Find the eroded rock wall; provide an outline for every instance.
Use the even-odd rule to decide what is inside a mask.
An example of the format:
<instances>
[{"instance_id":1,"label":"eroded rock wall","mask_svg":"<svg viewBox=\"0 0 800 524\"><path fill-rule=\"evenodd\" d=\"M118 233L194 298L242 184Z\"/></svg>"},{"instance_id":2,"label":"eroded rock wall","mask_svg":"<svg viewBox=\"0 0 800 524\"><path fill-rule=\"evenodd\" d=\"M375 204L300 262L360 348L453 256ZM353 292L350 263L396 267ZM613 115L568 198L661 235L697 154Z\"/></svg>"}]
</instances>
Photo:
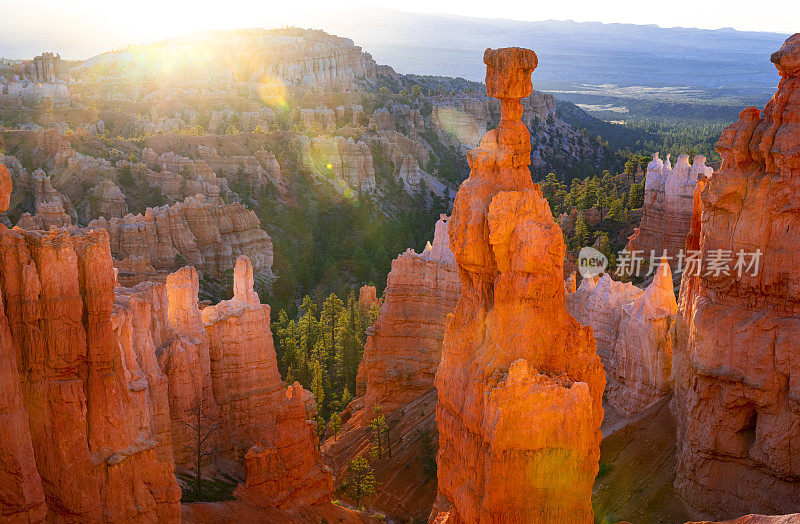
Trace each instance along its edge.
<instances>
[{"instance_id":1,"label":"eroded rock wall","mask_svg":"<svg viewBox=\"0 0 800 524\"><path fill-rule=\"evenodd\" d=\"M446 317L453 310L460 295L461 285L454 260L446 243L447 217L443 217L436 226L440 233L421 255L410 249L392 261L392 269L387 278L386 298L374 325L369 329L362 362L359 367L359 381L366 383L365 400L365 411L370 414L375 406L381 405L385 413L389 413L409 402L433 387L434 377L439 364Z\"/></svg>"},{"instance_id":2,"label":"eroded rock wall","mask_svg":"<svg viewBox=\"0 0 800 524\"><path fill-rule=\"evenodd\" d=\"M722 168L705 184L693 222L699 227L689 239L705 258L717 249L734 254L729 273L683 274L678 315L678 343L674 357L675 396L673 405L678 423L678 459L675 489L695 508L714 518L728 518L751 512L771 514L797 512L800 507L800 439L800 397L797 362L800 354L800 279L796 270L800 261L800 207L796 198L800 167L800 34L795 34L771 57L781 77L776 93L762 111L752 107L741 112L739 120L724 130L716 148L722 156ZM761 253L758 269L735 270L737 252ZM753 257L747 256L744 264L749 265Z\"/></svg>"},{"instance_id":3,"label":"eroded rock wall","mask_svg":"<svg viewBox=\"0 0 800 524\"><path fill-rule=\"evenodd\" d=\"M653 281L642 294L638 296L631 303L622 305L617 337L606 369L607 383L606 396L610 404L620 413L627 416L639 413L668 395L671 390L671 375L675 317L677 310L677 304L672 284L671 272L668 264L663 263L659 268Z\"/></svg>"},{"instance_id":4,"label":"eroded rock wall","mask_svg":"<svg viewBox=\"0 0 800 524\"><path fill-rule=\"evenodd\" d=\"M195 433L186 425L196 405L224 429L209 442L220 449L220 456L204 467L217 470L225 459L249 475L239 497L261 507L291 507L328 502L332 486L331 474L323 465L308 405L314 398L297 383L288 389L279 376L269 326L269 307L261 304L253 288L253 269L248 257L239 257L234 274L234 299L198 311L198 273L187 267L169 276L166 283L146 281L131 288L117 287L107 232L102 228L86 231L74 228L46 232L0 227L0 393L0 445L0 514L4 521L179 522L181 493L173 468L193 465ZM0 172L0 205L6 210L10 188L6 171Z\"/></svg>"},{"instance_id":5,"label":"eroded rock wall","mask_svg":"<svg viewBox=\"0 0 800 524\"><path fill-rule=\"evenodd\" d=\"M309 420L305 401L308 394L297 382L287 389L279 374L269 323L269 306L262 304L253 289L253 269L249 260L243 256L238 259L234 274L234 298L202 310L202 322L209 336L211 382L222 425L222 433L219 438L222 456L236 463L245 463L247 483L239 489L239 498L256 506L287 506L325 502L329 501L332 488L331 472L323 465L314 423Z\"/></svg>"},{"instance_id":6,"label":"eroded rock wall","mask_svg":"<svg viewBox=\"0 0 800 524\"><path fill-rule=\"evenodd\" d=\"M40 522L44 520L47 510L41 478L38 472L29 427L29 420L20 385L16 351L9 322L5 311L3 286L0 279L0 459L0 518L12 522ZM9 206L11 188L11 177L4 165L0 164L0 212L7 210ZM7 230L0 223L0 235L6 234Z\"/></svg>"},{"instance_id":7,"label":"eroded rock wall","mask_svg":"<svg viewBox=\"0 0 800 524\"><path fill-rule=\"evenodd\" d=\"M640 225L630 238L626 248L630 251L642 251L646 261L653 251L658 256L665 252L672 260L683 249L690 225L692 214L693 192L698 179L705 179L711 176L713 169L705 165L706 157L697 154L690 165L688 155L680 155L675 166L672 167L669 154L665 163L656 152L647 168L643 213Z\"/></svg>"},{"instance_id":8,"label":"eroded rock wall","mask_svg":"<svg viewBox=\"0 0 800 524\"><path fill-rule=\"evenodd\" d=\"M16 482L2 485L3 514L24 509L30 519L41 515L43 508L39 494L43 492L49 519L74 519L90 521L178 520L180 495L171 460L160 453L155 412L159 408L148 404L143 398L157 393L144 383L136 387L135 375L142 370L130 368L131 361L119 350L114 334L114 272L105 231L73 234L63 230L46 233L0 228L0 285L11 335L11 346L3 344L3 359L12 351L18 374L14 379L20 386L21 398L9 397L14 418L4 431L14 430L15 446L2 446L3 462L20 470ZM26 450L29 442L34 456L20 454L20 446ZM29 469L31 457L35 460L37 474ZM27 413L27 428L23 416L18 410L21 406ZM8 492L5 487L17 486L18 492ZM3 367L4 375L14 369Z\"/></svg>"},{"instance_id":9,"label":"eroded rock wall","mask_svg":"<svg viewBox=\"0 0 800 524\"><path fill-rule=\"evenodd\" d=\"M379 406L388 426L385 436L391 443L383 443L385 460L375 461L374 466L378 490L373 498L375 507L393 517L404 519L427 519L436 491L435 480L425 473L421 459L427 446L435 446L436 434L434 377L439 364L446 319L459 299L461 286L454 258L449 248L447 232L449 217L442 215L436 225L433 245L429 242L421 255L409 249L393 261L378 319L369 330L362 360L359 367L357 396L348 406L342 416L344 423L340 432L327 438L322 448L326 461L333 469L337 482L343 480L347 464L357 455L369 452L374 445L374 432L369 425L375 415L374 409ZM375 303L375 288L364 286L361 295L369 295L368 303ZM391 446L391 456L386 456Z\"/></svg>"},{"instance_id":10,"label":"eroded rock wall","mask_svg":"<svg viewBox=\"0 0 800 524\"><path fill-rule=\"evenodd\" d=\"M597 346L606 374L606 397L610 405L624 416L635 415L669 394L671 387L670 383L675 317L677 304L671 282L669 267L666 263L657 269L653 282L643 291L632 284L615 281L607 274L597 277L584 278L576 291L566 290L567 311L583 324L592 327Z\"/></svg>"},{"instance_id":11,"label":"eroded rock wall","mask_svg":"<svg viewBox=\"0 0 800 524\"><path fill-rule=\"evenodd\" d=\"M112 253L118 260L133 256L147 256L151 265L156 269L174 270L186 264L213 275L219 275L224 271L233 267L238 255L248 256L256 270L270 274L273 256L271 239L260 227L260 223L255 214L240 204L223 204L220 199L196 195L174 205L147 209L144 216L129 214L122 218L98 219L91 222L88 227L92 229L102 228L108 231Z\"/></svg>"}]
</instances>

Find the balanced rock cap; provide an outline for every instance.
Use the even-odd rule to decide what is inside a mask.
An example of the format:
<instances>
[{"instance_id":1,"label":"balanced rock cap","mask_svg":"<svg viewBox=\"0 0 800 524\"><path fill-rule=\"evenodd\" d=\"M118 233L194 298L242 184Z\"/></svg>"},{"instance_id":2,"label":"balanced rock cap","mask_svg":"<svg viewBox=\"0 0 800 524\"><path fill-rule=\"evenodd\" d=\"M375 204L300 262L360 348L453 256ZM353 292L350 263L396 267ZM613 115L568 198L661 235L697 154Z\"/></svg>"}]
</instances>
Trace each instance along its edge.
<instances>
[{"instance_id":1,"label":"balanced rock cap","mask_svg":"<svg viewBox=\"0 0 800 524\"><path fill-rule=\"evenodd\" d=\"M487 66L485 81L487 88L487 94L492 97L500 99L520 99L530 95L533 91L533 86L531 80L531 74L538 64L538 58L534 51L522 48L512 47L496 49L486 49L484 55L484 62Z\"/></svg>"}]
</instances>

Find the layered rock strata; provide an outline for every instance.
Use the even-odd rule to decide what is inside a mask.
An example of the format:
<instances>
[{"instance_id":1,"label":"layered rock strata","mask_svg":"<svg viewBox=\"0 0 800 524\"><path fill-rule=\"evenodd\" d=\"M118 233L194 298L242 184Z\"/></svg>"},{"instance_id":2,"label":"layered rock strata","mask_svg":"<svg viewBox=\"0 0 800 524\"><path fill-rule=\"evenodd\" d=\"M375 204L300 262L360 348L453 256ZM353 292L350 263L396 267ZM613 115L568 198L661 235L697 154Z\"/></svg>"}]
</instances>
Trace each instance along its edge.
<instances>
[{"instance_id":1,"label":"layered rock strata","mask_svg":"<svg viewBox=\"0 0 800 524\"><path fill-rule=\"evenodd\" d=\"M307 393L296 381L288 390L280 378L269 322L269 306L262 304L253 289L253 269L248 257L240 256L234 272L234 298L202 310L202 322L208 334L211 384L222 424L222 432L219 437L221 456L236 463L244 463L247 476L246 484L239 490L239 496L248 503L260 506L287 506L328 502L332 488L331 472L322 463L315 426L306 410Z\"/></svg>"},{"instance_id":2,"label":"layered rock strata","mask_svg":"<svg viewBox=\"0 0 800 524\"><path fill-rule=\"evenodd\" d=\"M446 326L441 361L435 382L438 393L437 424L439 430L438 495L430 520L441 522L519 521L524 522L592 522L591 488L598 469L602 401L605 379L590 328L584 328L566 312L562 269L565 250L562 235L539 188L530 179L530 134L520 119L523 109L520 99L533 91L530 76L538 61L530 50L512 48L485 51L487 94L501 100L501 127L488 132L468 156L471 174L458 191L449 228L450 246L458 265L463 293Z\"/></svg>"},{"instance_id":3,"label":"layered rock strata","mask_svg":"<svg viewBox=\"0 0 800 524\"><path fill-rule=\"evenodd\" d=\"M11 175L8 169L5 165L0 163L0 213L4 212L9 208L12 189L12 184Z\"/></svg>"},{"instance_id":4,"label":"layered rock strata","mask_svg":"<svg viewBox=\"0 0 800 524\"><path fill-rule=\"evenodd\" d=\"M369 310L374 306L379 306L381 302L377 295L377 290L375 286L369 285L363 285L359 290L358 306L363 313Z\"/></svg>"},{"instance_id":5,"label":"layered rock strata","mask_svg":"<svg viewBox=\"0 0 800 524\"><path fill-rule=\"evenodd\" d=\"M644 292L632 284L614 281L607 273L599 277L584 278L576 291L567 290L566 297L567 310L582 324L592 327L597 346L606 374L606 398L611 406L625 416L631 416L640 412L667 395L671 391L670 383L675 317L677 306L668 265L665 261L656 272L654 280Z\"/></svg>"},{"instance_id":6,"label":"layered rock strata","mask_svg":"<svg viewBox=\"0 0 800 524\"><path fill-rule=\"evenodd\" d=\"M125 196L119 187L111 179L103 179L90 193L91 197L87 200L90 204L84 214L85 217L94 216L100 216L105 218L122 217L127 214L128 210Z\"/></svg>"},{"instance_id":7,"label":"layered rock strata","mask_svg":"<svg viewBox=\"0 0 800 524\"><path fill-rule=\"evenodd\" d=\"M689 247L701 249L704 261L716 253L731 253L730 268L724 272L684 273L678 312L678 343L674 357L675 396L673 405L678 423L678 461L675 488L691 506L714 518L728 518L751 512L770 514L797 512L800 507L800 454L800 396L797 361L800 356L800 280L796 269L800 261L800 207L797 198L800 162L800 34L793 35L771 58L781 77L776 93L761 112L753 106L741 111L739 121L726 128L716 146L722 157L722 168L704 185L695 217ZM757 267L752 267L753 253L760 253ZM744 265L737 267L741 249Z\"/></svg>"},{"instance_id":8,"label":"layered rock strata","mask_svg":"<svg viewBox=\"0 0 800 524\"><path fill-rule=\"evenodd\" d=\"M669 155L664 163L656 152L647 168L643 213L640 225L630 238L626 249L642 251L647 259L652 251L659 255L664 252L673 259L684 247L686 236L689 230L692 214L694 188L699 179L707 179L713 173L713 169L705 165L706 158L701 155L695 156L691 166L688 155L680 155L675 166L671 165Z\"/></svg>"},{"instance_id":9,"label":"layered rock strata","mask_svg":"<svg viewBox=\"0 0 800 524\"><path fill-rule=\"evenodd\" d=\"M615 344L619 335L619 328L623 306L632 302L642 294L642 290L632 284L613 280L607 273L600 276L584 278L575 292L566 294L566 303L567 311L582 325L592 327L594 336L597 342L597 351L604 365L609 366Z\"/></svg>"},{"instance_id":10,"label":"layered rock strata","mask_svg":"<svg viewBox=\"0 0 800 524\"><path fill-rule=\"evenodd\" d=\"M335 137L331 138L315 137L310 140L304 137L302 141L303 153L303 164L309 171L332 183L335 188L341 191L350 190L361 190L368 191L375 188L375 174L372 154L368 145L362 141L355 142L352 138Z\"/></svg>"},{"instance_id":11,"label":"layered rock strata","mask_svg":"<svg viewBox=\"0 0 800 524\"><path fill-rule=\"evenodd\" d=\"M87 226L91 229L103 228L109 232L111 250L115 258L121 259L132 256L147 256L153 268L171 270L186 264L192 265L202 272L217 275L233 267L237 256L242 255L249 256L256 271L270 273L272 265L272 242L267 233L260 229L260 223L255 214L240 204L224 204L218 199L208 199L202 195L196 195L174 205L147 209L144 215L127 215L123 218L99 219L93 221Z\"/></svg>"},{"instance_id":12,"label":"layered rock strata","mask_svg":"<svg viewBox=\"0 0 800 524\"><path fill-rule=\"evenodd\" d=\"M669 394L674 340L674 328L677 305L672 283L670 268L666 262L661 264L652 283L632 303L622 305L617 337L606 369L607 383L606 396L609 403L620 413L627 416L637 414Z\"/></svg>"},{"instance_id":13,"label":"layered rock strata","mask_svg":"<svg viewBox=\"0 0 800 524\"><path fill-rule=\"evenodd\" d=\"M2 277L0 277L0 460L0 520L11 522L42 522L47 514L43 485L37 467L29 426L29 419L20 383L17 361L17 354L6 310ZM11 184L11 177L4 165L0 164L0 212L7 210L10 202ZM9 232L0 223L0 241Z\"/></svg>"},{"instance_id":14,"label":"layered rock strata","mask_svg":"<svg viewBox=\"0 0 800 524\"><path fill-rule=\"evenodd\" d=\"M433 246L428 246L421 255L410 249L393 260L391 271L387 278L386 297L374 326L369 328L362 361L359 366L359 383L366 384L365 395L365 411L370 414L374 406L381 405L385 413L390 413L432 388L435 374L439 364L446 316L453 310L460 295L461 285L454 260L447 244L447 216L438 221Z\"/></svg>"},{"instance_id":15,"label":"layered rock strata","mask_svg":"<svg viewBox=\"0 0 800 524\"><path fill-rule=\"evenodd\" d=\"M196 433L188 425L195 405L222 428L208 441L220 454L203 469L217 469L227 460L236 469L248 471L247 483L238 490L240 498L262 507L293 507L330 501L331 473L323 466L313 423L307 407L314 398L297 383L287 390L279 375L269 327L269 307L261 304L253 288L253 268L248 258L239 257L234 274L234 298L200 312L197 305L199 281L196 270L185 267L161 282L143 282L132 288L117 287L106 230L61 229L45 232L0 227L0 406L0 514L4 521L179 522L181 491L172 470L194 464ZM5 172L0 173L0 207L7 208L10 186Z\"/></svg>"}]
</instances>

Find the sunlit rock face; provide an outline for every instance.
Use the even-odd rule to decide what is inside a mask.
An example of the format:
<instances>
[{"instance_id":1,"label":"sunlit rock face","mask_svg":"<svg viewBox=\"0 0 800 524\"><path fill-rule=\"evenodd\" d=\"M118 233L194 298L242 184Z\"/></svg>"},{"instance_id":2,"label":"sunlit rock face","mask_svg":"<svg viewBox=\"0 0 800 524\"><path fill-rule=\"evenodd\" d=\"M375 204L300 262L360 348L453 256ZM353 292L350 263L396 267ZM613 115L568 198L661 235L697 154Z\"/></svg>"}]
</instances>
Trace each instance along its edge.
<instances>
[{"instance_id":1,"label":"sunlit rock face","mask_svg":"<svg viewBox=\"0 0 800 524\"><path fill-rule=\"evenodd\" d=\"M532 50L510 48L485 51L487 94L501 100L502 119L498 130L489 131L468 155L471 173L459 190L449 228L450 246L456 260L462 284L462 295L446 325L440 366L434 381L438 392L437 425L439 430L438 495L430 519L439 522L469 522L515 520L521 522L592 522L591 489L598 467L604 373L592 334L565 311L563 275L564 245L562 235L538 186L530 180L530 134L520 119L524 108L519 100L532 92L530 75L538 62Z\"/></svg>"},{"instance_id":2,"label":"sunlit rock face","mask_svg":"<svg viewBox=\"0 0 800 524\"><path fill-rule=\"evenodd\" d=\"M669 154L665 163L656 152L647 168L643 213L640 225L631 237L627 246L628 251L638 250L643 252L643 256L648 259L652 250L659 256L665 251L673 260L684 247L692 216L692 196L698 179L705 179L711 176L713 169L705 165L706 157L699 155L695 156L690 166L688 155L680 155L675 166L672 167Z\"/></svg>"},{"instance_id":3,"label":"sunlit rock face","mask_svg":"<svg viewBox=\"0 0 800 524\"><path fill-rule=\"evenodd\" d=\"M362 312L369 310L374 305L379 304L379 299L377 296L377 290L375 286L369 285L362 285L359 291L358 305Z\"/></svg>"},{"instance_id":4,"label":"sunlit rock face","mask_svg":"<svg viewBox=\"0 0 800 524\"><path fill-rule=\"evenodd\" d=\"M329 502L333 487L331 472L323 463L314 424L310 422L305 399L311 394L295 381L288 389L284 388L282 396L273 399L270 408L275 417L274 422L263 434L260 440L248 450L245 459L246 483L237 489L236 497L253 507L281 507L290 508Z\"/></svg>"},{"instance_id":5,"label":"sunlit rock face","mask_svg":"<svg viewBox=\"0 0 800 524\"><path fill-rule=\"evenodd\" d=\"M288 390L279 373L269 323L269 306L261 303L253 288L253 270L250 260L242 255L237 261L234 273L234 298L202 310L202 322L208 334L211 384L222 424L222 433L219 438L222 457L235 463L244 463L247 476L246 485L239 490L239 497L251 504L261 506L287 506L329 501L332 485L331 472L323 466L314 425L306 411L305 398L308 394L297 382Z\"/></svg>"},{"instance_id":6,"label":"sunlit rock face","mask_svg":"<svg viewBox=\"0 0 800 524\"><path fill-rule=\"evenodd\" d=\"M386 298L374 325L369 329L363 359L360 365L358 382L366 384L364 405L366 413L371 413L374 406L381 405L387 414L432 388L435 374L439 364L446 316L453 310L460 295L461 286L455 262L447 244L447 217L443 216L437 224L433 245L429 244L421 255L410 249L392 261L392 269L387 278Z\"/></svg>"},{"instance_id":7,"label":"sunlit rock face","mask_svg":"<svg viewBox=\"0 0 800 524\"><path fill-rule=\"evenodd\" d=\"M17 360L17 353L6 311L6 301L2 275L0 275L0 518L12 522L38 522L43 520L47 512L42 481L37 468L29 427L29 420L21 388ZM12 187L10 174L4 165L0 164L0 214L8 209ZM0 223L0 248L7 243L2 240L9 231ZM11 267L3 266L3 273L10 271ZM0 262L5 258L0 255Z\"/></svg>"},{"instance_id":8,"label":"sunlit rock face","mask_svg":"<svg viewBox=\"0 0 800 524\"><path fill-rule=\"evenodd\" d=\"M174 205L147 209L144 216L128 214L124 218L98 219L88 224L90 229L102 228L108 231L112 253L119 259L135 256L147 256L151 265L156 269L174 270L186 263L202 271L216 276L233 267L238 255L248 256L256 270L267 273L271 271L273 255L271 238L260 227L260 223L256 215L241 204L225 204L219 199L208 199L202 195L196 195Z\"/></svg>"},{"instance_id":9,"label":"sunlit rock face","mask_svg":"<svg viewBox=\"0 0 800 524\"><path fill-rule=\"evenodd\" d=\"M234 276L234 298L202 309L202 321L209 337L210 369L214 395L220 408L220 415L224 421L226 448L225 457L234 462L239 462L247 451L259 438L260 434L273 420L268 406L271 400L282 395L285 389L279 375L269 323L269 306L261 304L253 290L252 267L247 257L241 257L237 263Z\"/></svg>"},{"instance_id":10,"label":"sunlit rock face","mask_svg":"<svg viewBox=\"0 0 800 524\"><path fill-rule=\"evenodd\" d=\"M329 138L323 137L305 138L301 141L303 152L303 164L308 170L319 178L327 181L332 184L334 188L344 193L361 190L369 191L375 188L375 174L372 154L369 147L365 142L337 136Z\"/></svg>"},{"instance_id":11,"label":"sunlit rock face","mask_svg":"<svg viewBox=\"0 0 800 524\"><path fill-rule=\"evenodd\" d=\"M115 335L126 363L135 397L141 406L148 406L150 414L140 424L150 427L158 453L183 468L193 468L197 457L192 448L196 445L196 433L187 424L196 423L194 409L199 406L210 424L219 424L218 430L211 434L208 445L217 451L204 469L246 475L246 482L237 492L248 504L264 507L289 507L327 501L331 490L331 475L323 466L315 430L306 406L313 403L313 396L296 383L289 389L279 375L269 327L269 306L263 305L253 289L253 268L248 258L239 257L234 273L234 298L200 311L197 306L199 279L195 268L185 267L168 276L166 283L143 282L130 289L118 288L113 318Z\"/></svg>"},{"instance_id":12,"label":"sunlit rock face","mask_svg":"<svg viewBox=\"0 0 800 524\"><path fill-rule=\"evenodd\" d=\"M8 208L10 204L10 199L12 188L12 184L11 175L8 169L4 164L0 164L0 213L5 212Z\"/></svg>"},{"instance_id":13,"label":"sunlit rock face","mask_svg":"<svg viewBox=\"0 0 800 524\"><path fill-rule=\"evenodd\" d=\"M629 304L642 294L642 290L632 284L615 281L607 273L600 276L584 278L576 291L566 295L566 306L569 313L579 322L583 325L592 327L597 344L597 351L604 365L608 366L611 360L614 347L619 335L619 326L622 315L622 309L624 305Z\"/></svg>"},{"instance_id":14,"label":"sunlit rock face","mask_svg":"<svg viewBox=\"0 0 800 524\"><path fill-rule=\"evenodd\" d=\"M296 382L289 390L279 376L269 326L269 307L261 304L253 288L253 266L247 257L239 257L234 273L234 299L198 311L198 274L194 268L185 268L167 277L167 282L142 282L132 288L117 287L107 232L103 229L84 231L74 228L46 232L0 227L0 420L0 515L3 521L180 522L180 493L173 467L194 465L196 434L186 426L192 406L200 406L212 422L221 422L223 429L209 441L220 454L203 468L247 471L247 480L237 493L243 501L263 507L292 507L328 501L332 486L331 474L323 465L309 408L314 398ZM5 211L10 188L5 172L0 172L0 203Z\"/></svg>"},{"instance_id":15,"label":"sunlit rock face","mask_svg":"<svg viewBox=\"0 0 800 524\"><path fill-rule=\"evenodd\" d=\"M185 267L167 276L166 282L144 281L129 288L118 286L115 290L115 305L112 317L115 338L125 360L132 391L138 391L136 398L140 404L150 406L151 418L141 423L153 427L153 440L157 442L159 454L174 462L176 466L190 469L195 467L196 455L192 449L196 444L196 433L188 424L196 424L194 408L199 406L211 421L218 418L218 408L211 389L211 384L208 336L203 326L197 304L199 281L197 270ZM218 435L211 434L209 445L219 449Z\"/></svg>"},{"instance_id":16,"label":"sunlit rock face","mask_svg":"<svg viewBox=\"0 0 800 524\"><path fill-rule=\"evenodd\" d=\"M624 415L632 415L640 412L669 394L674 338L674 328L677 306L669 264L663 263L659 268L653 281L641 295L637 296L633 302L622 306L617 335L606 371L607 377L606 396L610 405Z\"/></svg>"},{"instance_id":17,"label":"sunlit rock face","mask_svg":"<svg viewBox=\"0 0 800 524\"><path fill-rule=\"evenodd\" d=\"M148 404L146 397L158 394L160 385L135 380L136 373L152 371L153 358L134 369L117 344L114 331L114 271L105 231L72 234L63 229L46 233L16 229L9 231L0 225L0 287L6 315L0 323L3 365L0 375L7 394L2 401L8 405L0 433L0 476L10 480L0 484L0 514L34 522L47 513L48 520L109 521L177 521L180 516L180 494L170 458L163 454L157 437L165 427L163 405Z\"/></svg>"},{"instance_id":18,"label":"sunlit rock face","mask_svg":"<svg viewBox=\"0 0 800 524\"><path fill-rule=\"evenodd\" d=\"M678 458L675 487L690 505L715 518L728 518L751 512L769 514L797 512L800 507L800 438L800 397L797 362L800 357L800 278L796 269L800 263L800 206L797 199L800 161L800 34L795 34L771 57L781 77L776 93L761 112L751 107L741 112L739 120L724 130L716 148L722 156L722 168L704 185L686 247L702 250L704 259L717 249L734 253L730 274L683 274L678 314L678 342L674 357L673 374L675 382L674 410L678 424ZM746 253L761 251L758 271L734 269L739 249Z\"/></svg>"}]
</instances>

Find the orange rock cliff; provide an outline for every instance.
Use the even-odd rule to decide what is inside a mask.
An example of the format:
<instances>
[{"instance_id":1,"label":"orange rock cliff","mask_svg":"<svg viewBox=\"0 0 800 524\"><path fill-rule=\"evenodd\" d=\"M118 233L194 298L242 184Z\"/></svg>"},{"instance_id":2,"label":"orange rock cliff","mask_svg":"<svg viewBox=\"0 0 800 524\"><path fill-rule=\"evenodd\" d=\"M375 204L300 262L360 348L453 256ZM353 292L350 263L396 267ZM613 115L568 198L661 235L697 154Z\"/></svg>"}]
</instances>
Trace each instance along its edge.
<instances>
[{"instance_id":1,"label":"orange rock cliff","mask_svg":"<svg viewBox=\"0 0 800 524\"><path fill-rule=\"evenodd\" d=\"M133 256L146 256L155 269L174 270L182 265L178 261L194 266L201 272L217 275L234 266L237 255L242 254L250 258L255 269L271 275L273 259L273 244L267 233L260 229L260 223L255 213L240 204L225 204L220 197L213 198L202 195L195 195L175 204L147 209L144 215L128 214L121 218L101 218L91 221L88 225L89 229L102 228L108 230L111 250L116 259L123 259Z\"/></svg>"},{"instance_id":2,"label":"orange rock cliff","mask_svg":"<svg viewBox=\"0 0 800 524\"><path fill-rule=\"evenodd\" d=\"M678 458L675 489L696 509L714 518L727 518L746 513L786 513L800 510L800 438L800 385L797 363L800 358L800 302L800 204L797 197L800 181L800 34L795 34L771 57L781 77L776 93L761 112L751 107L741 112L739 121L726 128L716 147L722 157L722 168L702 188L686 247L702 250L704 260L719 250L733 254L729 274L683 275L678 314L678 340L673 363L675 394L673 406L678 424ZM736 269L737 252L761 253L758 267ZM754 257L745 255L745 263L749 266Z\"/></svg>"},{"instance_id":3,"label":"orange rock cliff","mask_svg":"<svg viewBox=\"0 0 800 524\"><path fill-rule=\"evenodd\" d=\"M180 492L170 459L160 454L155 436L160 428L144 396L155 393L146 381L136 382L115 339L112 318L114 303L114 272L106 232L96 231L74 236L67 231L31 232L0 226L0 283L11 344L3 343L3 384L13 383L10 400L4 397L3 402L10 402L14 424L2 424L0 474L16 480L1 485L0 514L24 521L37 521L47 513L49 519L67 518L86 521L178 520Z\"/></svg>"},{"instance_id":4,"label":"orange rock cliff","mask_svg":"<svg viewBox=\"0 0 800 524\"><path fill-rule=\"evenodd\" d=\"M433 388L434 377L439 364L446 316L453 310L460 295L461 284L458 278L457 268L447 245L448 217L444 216L438 221L433 245L428 245L423 253L419 254L410 249L392 261L392 269L387 278L386 300L382 305L378 319L369 330L359 371L358 383L363 384L365 389L355 393L364 394L365 410L369 414L376 405L381 405L385 413L391 412Z\"/></svg>"},{"instance_id":5,"label":"orange rock cliff","mask_svg":"<svg viewBox=\"0 0 800 524\"><path fill-rule=\"evenodd\" d=\"M439 522L515 521L520 522L592 522L591 490L598 468L605 377L591 329L583 327L566 312L563 277L564 241L539 187L531 181L529 131L520 120L523 108L520 99L533 91L530 76L537 65L536 54L527 49L511 48L485 51L487 94L501 100L502 119L498 129L485 134L479 147L469 152L470 177L459 188L449 229L450 247L457 261L463 293L446 326L440 366L434 382L438 391L437 424L439 432L438 495L430 519Z\"/></svg>"},{"instance_id":6,"label":"orange rock cliff","mask_svg":"<svg viewBox=\"0 0 800 524\"><path fill-rule=\"evenodd\" d=\"M189 447L193 437L185 426L191 406L198 405L223 428L214 443L221 453L203 469L248 474L237 495L245 503L265 507L293 507L329 501L332 474L323 466L313 425L306 410L307 393L296 383L287 390L278 373L269 324L269 307L261 304L253 288L253 269L247 256L238 258L235 270L234 298L200 312L197 305L198 276L194 268L184 268L166 278L168 283L144 282L131 289L116 287L108 237L104 230L57 229L47 232L0 227L0 432L0 520L18 522L74 520L119 522L142 521L177 522L181 519L180 490L173 469L192 464L194 457ZM0 209L6 210L10 188L6 170L0 170Z\"/></svg>"},{"instance_id":7,"label":"orange rock cliff","mask_svg":"<svg viewBox=\"0 0 800 524\"><path fill-rule=\"evenodd\" d=\"M442 215L436 225L433 244L428 244L422 254L409 249L393 261L379 315L373 326L368 329L363 358L360 364L356 395L342 415L344 423L341 432L328 438L321 447L326 461L333 469L338 483L348 462L357 455L369 451L374 445L374 432L369 425L374 417L374 408L380 406L389 428L391 456L373 464L379 488L373 500L381 500L379 508L389 516L405 520L426 519L435 498L435 480L427 478L420 463L420 455L423 448L436 438L435 413L436 396L434 377L439 364L446 319L460 297L461 284L454 259L449 249L447 232L449 217ZM373 287L370 296L375 297Z\"/></svg>"},{"instance_id":8,"label":"orange rock cliff","mask_svg":"<svg viewBox=\"0 0 800 524\"><path fill-rule=\"evenodd\" d=\"M567 288L566 303L568 312L584 325L592 327L599 354L603 363L607 378L606 399L609 405L625 416L637 414L670 393L675 318L677 307L668 263L663 262L657 271L651 284L644 291L631 284L612 280L608 274L583 279L579 288L571 291Z\"/></svg>"}]
</instances>

